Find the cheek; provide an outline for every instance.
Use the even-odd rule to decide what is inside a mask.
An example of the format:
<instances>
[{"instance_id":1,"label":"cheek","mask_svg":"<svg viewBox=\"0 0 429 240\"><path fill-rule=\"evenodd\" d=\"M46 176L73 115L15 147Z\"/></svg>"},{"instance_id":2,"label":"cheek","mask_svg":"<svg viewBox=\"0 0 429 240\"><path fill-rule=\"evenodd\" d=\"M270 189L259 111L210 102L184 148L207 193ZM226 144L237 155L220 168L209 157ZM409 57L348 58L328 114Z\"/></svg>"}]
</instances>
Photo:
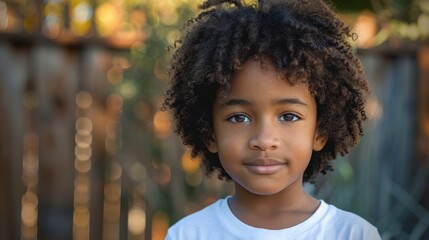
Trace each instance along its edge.
<instances>
[{"instance_id":1,"label":"cheek","mask_svg":"<svg viewBox=\"0 0 429 240\"><path fill-rule=\"evenodd\" d=\"M231 138L225 139L225 137L222 141L218 142L218 152L220 159L227 159L237 155L241 148L236 140L235 142L234 139L235 138Z\"/></svg>"},{"instance_id":2,"label":"cheek","mask_svg":"<svg viewBox=\"0 0 429 240\"><path fill-rule=\"evenodd\" d=\"M233 146L231 145L236 145L241 144L246 141L246 137L245 135L246 131L241 129L232 128L227 126L222 126L218 128L223 130L215 132L215 136L217 141L217 144L219 148L227 148Z\"/></svg>"},{"instance_id":3,"label":"cheek","mask_svg":"<svg viewBox=\"0 0 429 240\"><path fill-rule=\"evenodd\" d=\"M244 149L246 145L242 138L238 137L236 136L238 135L230 134L223 134L225 135L219 137L220 141L217 142L218 150L218 154L222 165L224 165L234 161L241 158L246 149Z\"/></svg>"},{"instance_id":4,"label":"cheek","mask_svg":"<svg viewBox=\"0 0 429 240\"><path fill-rule=\"evenodd\" d=\"M313 150L313 139L310 137L302 137L298 138L288 139L286 143L284 144L287 146L287 150L289 151L301 159L305 160L309 160L312 154Z\"/></svg>"}]
</instances>

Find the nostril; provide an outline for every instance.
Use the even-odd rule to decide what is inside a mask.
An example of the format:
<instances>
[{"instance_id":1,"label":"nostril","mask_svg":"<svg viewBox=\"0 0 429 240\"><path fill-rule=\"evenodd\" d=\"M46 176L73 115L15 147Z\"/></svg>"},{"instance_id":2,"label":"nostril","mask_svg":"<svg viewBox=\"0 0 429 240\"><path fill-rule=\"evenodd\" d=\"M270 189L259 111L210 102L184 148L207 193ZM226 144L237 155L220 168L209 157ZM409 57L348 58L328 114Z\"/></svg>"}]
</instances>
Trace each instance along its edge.
<instances>
[{"instance_id":1,"label":"nostril","mask_svg":"<svg viewBox=\"0 0 429 240\"><path fill-rule=\"evenodd\" d=\"M276 139L272 137L270 138L258 138L252 139L249 143L250 148L256 150L264 151L277 149L279 145L279 141Z\"/></svg>"}]
</instances>

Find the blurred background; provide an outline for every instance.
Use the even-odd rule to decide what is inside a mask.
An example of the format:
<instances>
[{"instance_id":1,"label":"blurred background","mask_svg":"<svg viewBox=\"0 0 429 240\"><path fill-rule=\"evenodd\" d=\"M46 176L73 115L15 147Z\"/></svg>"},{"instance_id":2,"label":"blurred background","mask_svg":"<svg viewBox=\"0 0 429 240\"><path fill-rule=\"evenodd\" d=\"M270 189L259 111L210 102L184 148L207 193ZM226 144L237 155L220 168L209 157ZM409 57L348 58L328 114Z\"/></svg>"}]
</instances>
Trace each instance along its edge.
<instances>
[{"instance_id":1,"label":"blurred background","mask_svg":"<svg viewBox=\"0 0 429 240\"><path fill-rule=\"evenodd\" d=\"M164 238L168 227L180 218L232 193L231 183L220 182L215 176L205 178L199 170L198 160L190 157L189 151L172 132L172 124L168 113L160 111L166 84L166 64L171 54L166 49L179 35L180 28L190 16L194 16L198 2L194 0L0 0L0 240L133 239L159 240ZM340 0L332 2L343 18L360 36L353 44L363 63L373 92L366 105L369 121L365 124L366 134L350 154L334 161L335 171L319 178L316 185L306 185L307 189L317 197L362 216L376 226L384 239L429 239L429 0Z\"/></svg>"}]
</instances>

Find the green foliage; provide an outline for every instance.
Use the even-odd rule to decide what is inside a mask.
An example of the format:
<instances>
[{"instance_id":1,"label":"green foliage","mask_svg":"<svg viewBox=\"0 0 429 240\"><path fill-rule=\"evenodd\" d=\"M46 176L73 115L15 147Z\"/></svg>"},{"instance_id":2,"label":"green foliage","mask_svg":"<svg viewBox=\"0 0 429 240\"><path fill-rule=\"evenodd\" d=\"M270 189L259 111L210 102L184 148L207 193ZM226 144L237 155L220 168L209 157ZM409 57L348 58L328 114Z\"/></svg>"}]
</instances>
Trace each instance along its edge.
<instances>
[{"instance_id":1,"label":"green foliage","mask_svg":"<svg viewBox=\"0 0 429 240\"><path fill-rule=\"evenodd\" d=\"M180 162L180 154L171 160L165 146L166 139L157 135L154 125L154 117L160 110L166 85L166 66L170 56L167 48L178 35L178 30L182 25L193 13L192 7L187 1L165 1L147 0L140 4L136 2L133 8L141 10L145 15L145 24L142 31L145 36L142 41L132 46L129 57L132 66L124 74L124 80L118 84L117 89L124 99L124 104L121 122L122 138L122 164L125 172L131 181L125 194L129 191L130 197L137 190L141 198L147 203L148 213L162 212L174 218L176 212L173 199L180 199L180 196L173 197L168 182L175 177L173 173L177 167L171 166L170 161Z\"/></svg>"}]
</instances>

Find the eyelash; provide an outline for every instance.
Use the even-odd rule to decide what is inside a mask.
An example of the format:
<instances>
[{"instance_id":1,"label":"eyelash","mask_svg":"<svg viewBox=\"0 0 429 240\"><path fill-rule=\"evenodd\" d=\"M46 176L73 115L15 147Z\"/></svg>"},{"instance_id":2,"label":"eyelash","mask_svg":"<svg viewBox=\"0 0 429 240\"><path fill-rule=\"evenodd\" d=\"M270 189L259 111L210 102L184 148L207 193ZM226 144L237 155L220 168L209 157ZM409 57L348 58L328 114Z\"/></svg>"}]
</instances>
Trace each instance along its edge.
<instances>
[{"instance_id":1,"label":"eyelash","mask_svg":"<svg viewBox=\"0 0 429 240\"><path fill-rule=\"evenodd\" d=\"M243 118L243 117L248 119L247 123L249 121L250 121L249 117L248 117L244 114L236 114L234 115L233 115L227 118L227 121L235 123L242 123L245 121L237 121L237 119L238 117Z\"/></svg>"},{"instance_id":2,"label":"eyelash","mask_svg":"<svg viewBox=\"0 0 429 240\"><path fill-rule=\"evenodd\" d=\"M281 115L281 117L288 116L288 117L292 117L292 119L290 120L283 120L286 121L294 122L301 119L300 117L294 114L290 113L286 113L286 114Z\"/></svg>"},{"instance_id":3,"label":"eyelash","mask_svg":"<svg viewBox=\"0 0 429 240\"><path fill-rule=\"evenodd\" d=\"M250 118L244 114L236 114L227 118L227 121L235 123L242 123L249 122L250 120ZM300 117L294 114L290 113L284 113L286 114L282 114L279 119L281 118L285 118L287 116L289 119L290 120L280 120L283 121L294 122L301 119ZM247 121L243 121L243 119L240 120L242 121L237 121L237 117L244 118L242 117L247 118ZM289 118L293 118L291 119Z\"/></svg>"}]
</instances>

